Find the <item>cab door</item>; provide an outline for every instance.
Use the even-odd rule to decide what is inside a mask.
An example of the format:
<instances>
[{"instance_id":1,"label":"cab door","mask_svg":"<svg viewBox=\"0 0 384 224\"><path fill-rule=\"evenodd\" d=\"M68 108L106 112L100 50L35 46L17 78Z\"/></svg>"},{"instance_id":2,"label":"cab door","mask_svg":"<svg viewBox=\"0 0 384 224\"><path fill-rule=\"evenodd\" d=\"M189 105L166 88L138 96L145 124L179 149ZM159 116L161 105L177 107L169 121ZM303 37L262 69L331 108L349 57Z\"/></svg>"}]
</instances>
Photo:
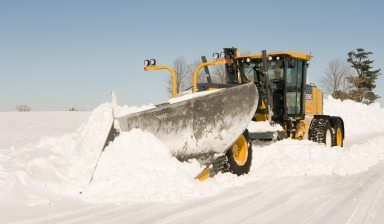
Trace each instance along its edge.
<instances>
[{"instance_id":1,"label":"cab door","mask_svg":"<svg viewBox=\"0 0 384 224\"><path fill-rule=\"evenodd\" d=\"M285 81L285 89L284 93L285 103L285 117L286 119L290 117L297 119L304 119L305 109L305 99L306 69L306 65L305 61L297 59L288 58L285 59L285 75L284 73Z\"/></svg>"}]
</instances>

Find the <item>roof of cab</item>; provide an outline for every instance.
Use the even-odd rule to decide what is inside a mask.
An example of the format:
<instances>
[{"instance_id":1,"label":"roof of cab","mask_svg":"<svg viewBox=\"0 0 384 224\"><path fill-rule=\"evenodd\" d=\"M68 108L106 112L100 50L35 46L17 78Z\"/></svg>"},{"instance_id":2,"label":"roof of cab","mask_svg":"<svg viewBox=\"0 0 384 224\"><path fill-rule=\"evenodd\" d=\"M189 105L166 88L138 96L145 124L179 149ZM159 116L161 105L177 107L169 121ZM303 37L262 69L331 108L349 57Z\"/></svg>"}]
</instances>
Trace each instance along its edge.
<instances>
[{"instance_id":1,"label":"roof of cab","mask_svg":"<svg viewBox=\"0 0 384 224\"><path fill-rule=\"evenodd\" d=\"M280 51L282 52L275 52L267 53L267 56L287 55L288 55L293 58L298 59L306 60L309 61L313 56L309 54L296 52L284 51ZM248 55L241 55L237 58L252 58L257 59L262 58L262 54L250 54Z\"/></svg>"}]
</instances>

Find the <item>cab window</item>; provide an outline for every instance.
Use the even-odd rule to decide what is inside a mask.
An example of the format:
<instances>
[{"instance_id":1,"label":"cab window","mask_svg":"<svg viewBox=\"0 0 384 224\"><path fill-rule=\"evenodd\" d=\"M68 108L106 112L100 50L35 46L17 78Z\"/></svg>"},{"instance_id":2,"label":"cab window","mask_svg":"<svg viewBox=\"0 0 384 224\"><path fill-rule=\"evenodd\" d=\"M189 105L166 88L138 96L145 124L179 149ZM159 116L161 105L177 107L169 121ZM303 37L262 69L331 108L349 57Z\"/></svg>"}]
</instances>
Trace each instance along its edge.
<instances>
[{"instance_id":1,"label":"cab window","mask_svg":"<svg viewBox=\"0 0 384 224\"><path fill-rule=\"evenodd\" d=\"M287 91L286 100L287 106L287 113L290 115L296 115L301 113L301 100L303 73L303 61L299 60L295 60L294 67L289 68L288 66L287 71L286 87Z\"/></svg>"}]
</instances>

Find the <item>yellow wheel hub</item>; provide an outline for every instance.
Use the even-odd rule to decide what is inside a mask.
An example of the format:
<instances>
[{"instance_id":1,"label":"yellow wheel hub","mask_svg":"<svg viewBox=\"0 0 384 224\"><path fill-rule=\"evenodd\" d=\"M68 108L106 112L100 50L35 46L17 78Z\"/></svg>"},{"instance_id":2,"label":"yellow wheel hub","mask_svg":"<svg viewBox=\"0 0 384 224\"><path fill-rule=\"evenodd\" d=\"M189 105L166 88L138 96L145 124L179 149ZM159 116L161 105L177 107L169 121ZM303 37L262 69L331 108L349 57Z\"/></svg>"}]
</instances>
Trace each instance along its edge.
<instances>
[{"instance_id":1,"label":"yellow wheel hub","mask_svg":"<svg viewBox=\"0 0 384 224\"><path fill-rule=\"evenodd\" d=\"M336 145L338 146L342 146L342 133L340 128L338 128L336 132Z\"/></svg>"},{"instance_id":2,"label":"yellow wheel hub","mask_svg":"<svg viewBox=\"0 0 384 224\"><path fill-rule=\"evenodd\" d=\"M244 135L241 135L232 147L233 148L231 148L234 161L238 164L236 165L242 166L246 163L248 156L248 143Z\"/></svg>"}]
</instances>

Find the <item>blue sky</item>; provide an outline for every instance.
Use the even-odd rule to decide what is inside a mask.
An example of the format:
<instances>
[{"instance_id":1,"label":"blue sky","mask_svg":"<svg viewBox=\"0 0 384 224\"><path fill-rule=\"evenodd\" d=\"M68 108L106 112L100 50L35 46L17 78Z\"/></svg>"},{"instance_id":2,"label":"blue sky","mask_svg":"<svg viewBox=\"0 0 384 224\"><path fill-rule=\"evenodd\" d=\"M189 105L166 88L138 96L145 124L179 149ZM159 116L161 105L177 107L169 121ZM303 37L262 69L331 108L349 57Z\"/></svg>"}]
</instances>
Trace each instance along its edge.
<instances>
[{"instance_id":1,"label":"blue sky","mask_svg":"<svg viewBox=\"0 0 384 224\"><path fill-rule=\"evenodd\" d=\"M168 97L166 81L168 74L162 71L150 72L143 72L143 59L156 58L159 64L171 64L176 57L182 56L189 62L198 61L201 55L211 56L212 52L220 51L224 47L236 47L244 51L259 52L263 49L270 51L288 50L310 53L314 56L309 69L310 81L319 84L329 61L336 58L346 60L347 52L360 47L373 52L371 59L375 60L374 67L384 69L384 1L333 1L329 0L317 1L301 1L297 0L285 1L229 1L225 0L217 1L90 1L16 0L10 1L0 0L0 111L15 110L16 105L27 104L34 110L67 110L71 107L89 110L110 99L110 91L115 91L120 103L126 105L137 105L165 102ZM376 93L383 97L378 101L384 106L384 79L381 75L377 82Z\"/></svg>"}]
</instances>

